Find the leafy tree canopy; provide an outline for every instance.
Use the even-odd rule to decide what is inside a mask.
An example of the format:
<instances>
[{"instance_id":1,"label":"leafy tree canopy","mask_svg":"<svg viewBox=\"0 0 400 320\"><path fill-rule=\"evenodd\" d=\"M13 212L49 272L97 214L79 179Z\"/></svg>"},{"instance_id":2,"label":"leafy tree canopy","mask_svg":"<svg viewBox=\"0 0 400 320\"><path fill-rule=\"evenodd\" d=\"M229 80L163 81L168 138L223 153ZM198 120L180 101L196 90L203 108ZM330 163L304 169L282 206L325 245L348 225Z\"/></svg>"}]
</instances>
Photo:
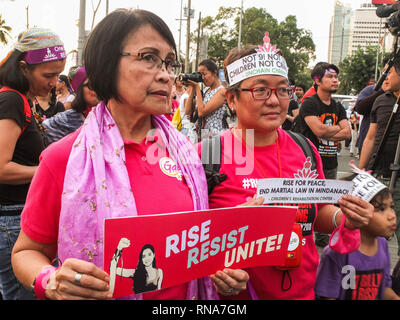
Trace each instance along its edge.
<instances>
[{"instance_id":1,"label":"leafy tree canopy","mask_svg":"<svg viewBox=\"0 0 400 320\"><path fill-rule=\"evenodd\" d=\"M307 67L311 59L315 57L315 45L312 39L311 32L297 26L297 18L292 15L287 16L284 21L279 23L276 19L263 8L257 8L253 7L243 11L242 24L241 45L261 45L266 31L269 35L272 44L276 44L277 48L280 49L287 62L289 69L289 77L295 81L300 80L303 84L305 81L304 73L309 71ZM221 7L215 17L208 16L202 19L201 24L202 34L208 35L208 56L214 59L220 67L230 50L238 45L240 16L240 8L225 8ZM197 31L192 34L192 42L196 43ZM311 78L306 85L307 85L311 82Z\"/></svg>"},{"instance_id":2,"label":"leafy tree canopy","mask_svg":"<svg viewBox=\"0 0 400 320\"><path fill-rule=\"evenodd\" d=\"M352 56L346 57L339 65L340 72L339 75L340 85L338 93L343 94L357 94L365 87L367 83L370 78L374 78L376 65L376 48L372 47L367 47L365 50L359 47L358 47L357 51L354 52Z\"/></svg>"},{"instance_id":3,"label":"leafy tree canopy","mask_svg":"<svg viewBox=\"0 0 400 320\"><path fill-rule=\"evenodd\" d=\"M7 45L8 43L8 39L11 38L11 34L12 28L6 24L5 20L2 17L0 13L0 43Z\"/></svg>"}]
</instances>

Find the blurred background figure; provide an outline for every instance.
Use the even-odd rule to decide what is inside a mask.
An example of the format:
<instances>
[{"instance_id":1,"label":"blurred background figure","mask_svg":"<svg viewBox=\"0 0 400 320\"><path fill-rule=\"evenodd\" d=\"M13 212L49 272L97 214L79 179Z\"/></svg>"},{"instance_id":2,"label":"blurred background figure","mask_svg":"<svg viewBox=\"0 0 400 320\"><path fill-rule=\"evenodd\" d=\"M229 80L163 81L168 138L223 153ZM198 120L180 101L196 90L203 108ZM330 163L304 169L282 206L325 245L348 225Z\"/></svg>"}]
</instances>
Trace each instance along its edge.
<instances>
[{"instance_id":1,"label":"blurred background figure","mask_svg":"<svg viewBox=\"0 0 400 320\"><path fill-rule=\"evenodd\" d=\"M60 75L56 87L57 101L60 101L64 106L65 110L67 110L71 108L71 104L74 99L74 97L73 90L71 89L68 77L65 75Z\"/></svg>"},{"instance_id":2,"label":"blurred background figure","mask_svg":"<svg viewBox=\"0 0 400 320\"><path fill-rule=\"evenodd\" d=\"M45 118L50 118L56 114L65 110L63 103L57 100L56 87L53 87L49 93L45 96L36 96L34 102L35 102L34 107L35 112L41 117Z\"/></svg>"},{"instance_id":3,"label":"blurred background figure","mask_svg":"<svg viewBox=\"0 0 400 320\"><path fill-rule=\"evenodd\" d=\"M72 76L72 81L76 89L75 96L70 109L64 111L51 118L44 120L43 125L46 130L47 137L50 143L54 142L75 131L82 126L84 120L91 108L99 103L97 96L90 86L88 81L85 68L83 67L77 69L75 73Z\"/></svg>"}]
</instances>

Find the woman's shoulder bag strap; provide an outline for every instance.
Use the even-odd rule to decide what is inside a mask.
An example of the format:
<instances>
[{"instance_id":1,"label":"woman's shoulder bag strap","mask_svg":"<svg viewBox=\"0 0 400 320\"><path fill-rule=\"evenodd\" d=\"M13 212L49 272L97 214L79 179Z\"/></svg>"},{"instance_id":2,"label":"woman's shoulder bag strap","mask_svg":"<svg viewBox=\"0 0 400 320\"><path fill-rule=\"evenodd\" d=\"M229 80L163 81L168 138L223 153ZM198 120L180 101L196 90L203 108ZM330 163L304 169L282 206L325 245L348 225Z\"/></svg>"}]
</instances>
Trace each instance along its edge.
<instances>
[{"instance_id":1,"label":"woman's shoulder bag strap","mask_svg":"<svg viewBox=\"0 0 400 320\"><path fill-rule=\"evenodd\" d=\"M11 91L15 92L19 94L23 100L24 104L25 123L25 124L21 131L20 136L22 135L26 128L31 122L31 109L28 100L25 95L24 95L18 91L8 87L4 86L1 88L0 89L0 93L3 92Z\"/></svg>"}]
</instances>

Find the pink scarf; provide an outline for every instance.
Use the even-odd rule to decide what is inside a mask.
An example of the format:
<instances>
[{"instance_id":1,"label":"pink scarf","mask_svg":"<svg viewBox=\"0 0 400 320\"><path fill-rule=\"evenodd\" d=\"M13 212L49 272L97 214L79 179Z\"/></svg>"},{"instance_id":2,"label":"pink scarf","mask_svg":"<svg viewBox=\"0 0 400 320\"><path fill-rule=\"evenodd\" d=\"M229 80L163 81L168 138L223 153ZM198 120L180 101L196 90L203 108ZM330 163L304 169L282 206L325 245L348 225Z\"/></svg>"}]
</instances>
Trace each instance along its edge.
<instances>
[{"instance_id":1,"label":"pink scarf","mask_svg":"<svg viewBox=\"0 0 400 320\"><path fill-rule=\"evenodd\" d=\"M101 102L88 116L73 146L67 165L62 196L58 242L58 255L62 262L69 258L75 258L91 262L103 269L103 238L104 220L108 218L136 216L137 210L125 163L124 143L118 128L105 104ZM195 150L189 141L174 128L164 116L152 116L154 127L159 130L171 157L178 165L182 172L191 191L195 210L208 209L208 203L207 184L202 164ZM211 280L207 278L189 282L187 298L192 298L197 295L198 291L205 293L201 298L208 299L215 298L215 294L212 289ZM140 299L141 295L128 297L134 299Z\"/></svg>"}]
</instances>

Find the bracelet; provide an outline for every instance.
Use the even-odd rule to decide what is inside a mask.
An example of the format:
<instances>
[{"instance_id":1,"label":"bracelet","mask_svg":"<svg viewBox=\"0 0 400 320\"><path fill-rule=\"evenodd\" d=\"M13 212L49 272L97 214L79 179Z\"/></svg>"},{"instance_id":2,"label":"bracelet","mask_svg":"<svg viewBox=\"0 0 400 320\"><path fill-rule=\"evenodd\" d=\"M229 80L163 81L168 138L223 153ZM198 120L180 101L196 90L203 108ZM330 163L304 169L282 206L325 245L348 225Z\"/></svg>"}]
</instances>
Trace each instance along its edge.
<instances>
[{"instance_id":1,"label":"bracelet","mask_svg":"<svg viewBox=\"0 0 400 320\"><path fill-rule=\"evenodd\" d=\"M336 222L336 218L337 214L342 210L340 208L336 210L332 217L332 224L335 230L338 226Z\"/></svg>"},{"instance_id":2,"label":"bracelet","mask_svg":"<svg viewBox=\"0 0 400 320\"><path fill-rule=\"evenodd\" d=\"M59 268L51 266L47 266L42 269L42 270L36 277L31 287L34 294L38 300L48 300L45 294L46 288L51 275Z\"/></svg>"}]
</instances>

